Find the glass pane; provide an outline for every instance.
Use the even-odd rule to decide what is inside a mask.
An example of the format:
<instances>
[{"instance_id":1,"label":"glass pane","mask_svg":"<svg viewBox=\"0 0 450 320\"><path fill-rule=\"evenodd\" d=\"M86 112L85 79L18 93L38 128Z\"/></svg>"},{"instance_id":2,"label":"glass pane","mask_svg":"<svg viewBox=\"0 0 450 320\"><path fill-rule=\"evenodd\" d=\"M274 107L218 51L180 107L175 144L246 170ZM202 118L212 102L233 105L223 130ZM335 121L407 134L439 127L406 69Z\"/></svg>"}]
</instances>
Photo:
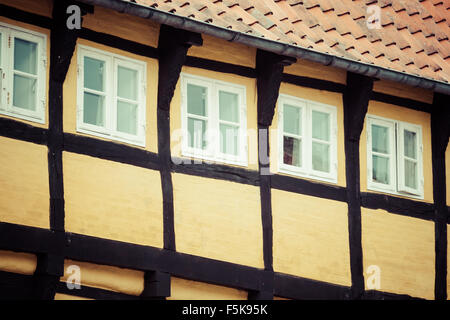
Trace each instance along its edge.
<instances>
[{"instance_id":1,"label":"glass pane","mask_svg":"<svg viewBox=\"0 0 450 320\"><path fill-rule=\"evenodd\" d=\"M415 132L407 131L409 130L404 130L404 155L410 158L417 159L416 148L416 141L417 137Z\"/></svg>"},{"instance_id":2,"label":"glass pane","mask_svg":"<svg viewBox=\"0 0 450 320\"><path fill-rule=\"evenodd\" d=\"M2 35L0 32L0 68L2 65Z\"/></svg>"},{"instance_id":3,"label":"glass pane","mask_svg":"<svg viewBox=\"0 0 450 320\"><path fill-rule=\"evenodd\" d=\"M376 182L386 184L390 184L389 169L389 158L376 156L377 155L373 155L372 157L372 161L373 171L372 169L373 181Z\"/></svg>"},{"instance_id":4,"label":"glass pane","mask_svg":"<svg viewBox=\"0 0 450 320\"><path fill-rule=\"evenodd\" d=\"M206 149L206 141L205 137L206 131L206 122L205 120L201 120L190 118L188 118L188 141L189 147L192 147L198 149Z\"/></svg>"},{"instance_id":5,"label":"glass pane","mask_svg":"<svg viewBox=\"0 0 450 320\"><path fill-rule=\"evenodd\" d=\"M404 171L405 177L405 185L413 189L417 189L417 163L413 162L414 161L405 160L405 173Z\"/></svg>"},{"instance_id":6,"label":"glass pane","mask_svg":"<svg viewBox=\"0 0 450 320\"><path fill-rule=\"evenodd\" d=\"M187 86L187 93L188 113L197 115L206 116L206 106L207 92L207 88L195 85L189 84Z\"/></svg>"},{"instance_id":7,"label":"glass pane","mask_svg":"<svg viewBox=\"0 0 450 320\"><path fill-rule=\"evenodd\" d=\"M237 94L221 91L219 91L219 106L220 120L228 121L238 123L239 121L239 115L238 96Z\"/></svg>"},{"instance_id":8,"label":"glass pane","mask_svg":"<svg viewBox=\"0 0 450 320\"><path fill-rule=\"evenodd\" d=\"M220 133L221 137L220 141L220 149L222 153L233 155L238 155L238 146L239 128L234 126L227 125L221 124L220 127Z\"/></svg>"},{"instance_id":9,"label":"glass pane","mask_svg":"<svg viewBox=\"0 0 450 320\"><path fill-rule=\"evenodd\" d=\"M384 127L376 125L372 125L372 149L374 152L378 152L382 153L389 154L389 135L388 137L389 129L386 127Z\"/></svg>"},{"instance_id":10,"label":"glass pane","mask_svg":"<svg viewBox=\"0 0 450 320\"><path fill-rule=\"evenodd\" d=\"M118 66L118 96L124 98L136 101L137 99L137 87L138 89L137 80L137 72L138 71Z\"/></svg>"},{"instance_id":11,"label":"glass pane","mask_svg":"<svg viewBox=\"0 0 450 320\"><path fill-rule=\"evenodd\" d=\"M312 111L312 134L313 138L318 139L325 141L330 141L330 115L326 113L316 111Z\"/></svg>"},{"instance_id":12,"label":"glass pane","mask_svg":"<svg viewBox=\"0 0 450 320\"><path fill-rule=\"evenodd\" d=\"M301 167L302 165L302 148L301 140L296 138L288 137L285 136L283 139L283 163L290 165L296 166L297 167Z\"/></svg>"},{"instance_id":13,"label":"glass pane","mask_svg":"<svg viewBox=\"0 0 450 320\"><path fill-rule=\"evenodd\" d=\"M312 164L313 170L325 172L330 172L329 148L329 145L315 142L313 142L312 145Z\"/></svg>"},{"instance_id":14,"label":"glass pane","mask_svg":"<svg viewBox=\"0 0 450 320\"><path fill-rule=\"evenodd\" d=\"M32 42L16 38L14 40L14 69L20 71L35 75L37 74L37 44Z\"/></svg>"},{"instance_id":15,"label":"glass pane","mask_svg":"<svg viewBox=\"0 0 450 320\"><path fill-rule=\"evenodd\" d=\"M137 105L124 102L118 101L117 108L117 131L135 135L137 134Z\"/></svg>"},{"instance_id":16,"label":"glass pane","mask_svg":"<svg viewBox=\"0 0 450 320\"><path fill-rule=\"evenodd\" d=\"M284 132L293 134L297 135L301 135L301 109L290 105L284 104L283 107L283 128Z\"/></svg>"},{"instance_id":17,"label":"glass pane","mask_svg":"<svg viewBox=\"0 0 450 320\"><path fill-rule=\"evenodd\" d=\"M104 74L105 62L95 59L87 57L84 57L84 87L87 88L98 91L104 91Z\"/></svg>"},{"instance_id":18,"label":"glass pane","mask_svg":"<svg viewBox=\"0 0 450 320\"><path fill-rule=\"evenodd\" d=\"M13 102L13 106L29 110L36 110L36 100L37 80L17 75L14 75L14 83Z\"/></svg>"},{"instance_id":19,"label":"glass pane","mask_svg":"<svg viewBox=\"0 0 450 320\"><path fill-rule=\"evenodd\" d=\"M84 110L83 119L84 123L100 126L104 126L104 100L103 96L101 96L84 92Z\"/></svg>"}]
</instances>

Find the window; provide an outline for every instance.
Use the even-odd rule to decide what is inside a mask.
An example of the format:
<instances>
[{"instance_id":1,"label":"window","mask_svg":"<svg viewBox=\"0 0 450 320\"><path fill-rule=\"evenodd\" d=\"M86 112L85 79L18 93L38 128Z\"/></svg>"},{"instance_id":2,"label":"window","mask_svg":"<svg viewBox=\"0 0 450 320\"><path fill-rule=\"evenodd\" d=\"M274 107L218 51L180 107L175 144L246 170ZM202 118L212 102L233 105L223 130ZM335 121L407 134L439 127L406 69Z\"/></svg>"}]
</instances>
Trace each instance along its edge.
<instances>
[{"instance_id":1,"label":"window","mask_svg":"<svg viewBox=\"0 0 450 320\"><path fill-rule=\"evenodd\" d=\"M40 123L45 123L46 89L46 65L47 61L46 40L45 35L24 29L0 23L0 113L19 118Z\"/></svg>"},{"instance_id":2,"label":"window","mask_svg":"<svg viewBox=\"0 0 450 320\"><path fill-rule=\"evenodd\" d=\"M422 147L422 134L420 126L398 121L391 120L373 116L367 116L368 134L367 133L368 150L368 188L373 190L414 196L423 197Z\"/></svg>"},{"instance_id":3,"label":"window","mask_svg":"<svg viewBox=\"0 0 450 320\"><path fill-rule=\"evenodd\" d=\"M145 147L145 127L146 63L84 46L79 46L78 57L78 100L77 131L125 142Z\"/></svg>"},{"instance_id":4,"label":"window","mask_svg":"<svg viewBox=\"0 0 450 320\"><path fill-rule=\"evenodd\" d=\"M285 95L280 95L278 102L279 118L279 145L283 151L279 153L279 171L287 173L337 183L337 178L336 135L337 131L336 122L336 107Z\"/></svg>"},{"instance_id":5,"label":"window","mask_svg":"<svg viewBox=\"0 0 450 320\"><path fill-rule=\"evenodd\" d=\"M183 155L241 165L247 165L246 120L245 87L238 85L196 76L182 74L181 80L182 86L182 124L183 134L182 151Z\"/></svg>"}]
</instances>

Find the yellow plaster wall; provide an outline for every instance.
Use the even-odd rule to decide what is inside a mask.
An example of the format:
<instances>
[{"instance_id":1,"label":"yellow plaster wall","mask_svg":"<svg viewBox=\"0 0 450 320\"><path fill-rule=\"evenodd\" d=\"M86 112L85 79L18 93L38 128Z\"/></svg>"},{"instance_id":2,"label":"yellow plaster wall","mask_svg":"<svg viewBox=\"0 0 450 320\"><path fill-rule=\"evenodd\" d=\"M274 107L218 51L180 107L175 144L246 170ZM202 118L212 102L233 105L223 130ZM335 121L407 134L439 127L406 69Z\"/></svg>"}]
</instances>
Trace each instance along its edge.
<instances>
[{"instance_id":1,"label":"yellow plaster wall","mask_svg":"<svg viewBox=\"0 0 450 320\"><path fill-rule=\"evenodd\" d=\"M188 54L192 56L213 60L254 68L256 61L256 48L254 48L237 43L233 43L225 40L214 37L208 35L202 34L203 42L203 46L192 46L189 50Z\"/></svg>"},{"instance_id":2,"label":"yellow plaster wall","mask_svg":"<svg viewBox=\"0 0 450 320\"><path fill-rule=\"evenodd\" d=\"M247 300L248 293L245 291L221 286L213 285L205 283L182 279L181 278L171 277L171 296L166 299L171 300Z\"/></svg>"},{"instance_id":3,"label":"yellow plaster wall","mask_svg":"<svg viewBox=\"0 0 450 320\"><path fill-rule=\"evenodd\" d=\"M116 267L69 260L65 260L64 267L64 274L60 281L67 282L72 274L68 268L72 265L80 267L80 279L81 285L103 289L137 296L141 294L144 288L144 272L140 271Z\"/></svg>"},{"instance_id":4,"label":"yellow plaster wall","mask_svg":"<svg viewBox=\"0 0 450 320\"><path fill-rule=\"evenodd\" d=\"M286 83L282 83L280 87L280 94L284 94L329 105L335 106L337 110L337 162L338 166L337 175L337 185L346 187L345 164L345 159L343 107L342 94L330 92L327 91L301 87ZM279 152L282 152L282 146L279 146L278 139L278 123L279 119L278 114L278 103L277 106L270 130L270 160L271 172L287 175L289 175L281 172L278 172Z\"/></svg>"},{"instance_id":5,"label":"yellow plaster wall","mask_svg":"<svg viewBox=\"0 0 450 320\"><path fill-rule=\"evenodd\" d=\"M348 237L348 219L347 215L348 209L346 203L329 200L272 189L273 242L273 263L274 271L342 285L351 285L350 265Z\"/></svg>"},{"instance_id":6,"label":"yellow plaster wall","mask_svg":"<svg viewBox=\"0 0 450 320\"><path fill-rule=\"evenodd\" d=\"M0 221L43 228L49 228L49 186L47 152L47 147L35 144L7 138L0 137L0 182Z\"/></svg>"},{"instance_id":7,"label":"yellow plaster wall","mask_svg":"<svg viewBox=\"0 0 450 320\"><path fill-rule=\"evenodd\" d=\"M26 120L11 116L0 114L0 117L12 119L16 121L20 121L33 126L44 128L48 128L48 101L49 103L48 94L49 86L48 82L50 69L50 30L36 26L9 19L0 15L0 22L6 23L11 25L22 28L32 31L41 33L47 37L46 45L47 57L47 71L45 84L46 90L46 100L45 123L42 124L31 121ZM32 11L37 7L36 5L41 2L37 1L30 2L28 1L22 0L17 2L17 7L24 9L20 7L23 6L27 3L29 10L26 11ZM16 2L0 0L0 3L4 3L8 5L11 5ZM47 0L43 2L43 8L45 8Z\"/></svg>"},{"instance_id":8,"label":"yellow plaster wall","mask_svg":"<svg viewBox=\"0 0 450 320\"><path fill-rule=\"evenodd\" d=\"M0 250L0 270L8 272L28 275L32 275L36 268L37 262L37 258L35 255L27 253Z\"/></svg>"},{"instance_id":9,"label":"yellow plaster wall","mask_svg":"<svg viewBox=\"0 0 450 320\"><path fill-rule=\"evenodd\" d=\"M59 293L56 293L54 299L55 300L94 300L92 299L81 297L70 295L63 294Z\"/></svg>"},{"instance_id":10,"label":"yellow plaster wall","mask_svg":"<svg viewBox=\"0 0 450 320\"><path fill-rule=\"evenodd\" d=\"M88 14L83 17L83 27L89 29L99 32L106 33L129 40L141 43L149 46L156 47L158 46L159 29L160 25L150 20L122 13L109 9L98 6L95 6L94 11L94 15Z\"/></svg>"},{"instance_id":11,"label":"yellow plaster wall","mask_svg":"<svg viewBox=\"0 0 450 320\"><path fill-rule=\"evenodd\" d=\"M82 39L78 39L77 44L91 47L127 57L138 60L143 61L147 63L147 70L146 115L146 145L144 148L131 145L137 148L145 149L152 152L158 152L157 139L157 97L158 75L158 62L157 60L137 55ZM77 132L77 54L79 52L76 47L63 88L63 103L64 107L63 114L63 123L64 131L67 132L87 136L91 135ZM93 138L109 141L113 141L116 143L126 143L106 138L96 136Z\"/></svg>"},{"instance_id":12,"label":"yellow plaster wall","mask_svg":"<svg viewBox=\"0 0 450 320\"><path fill-rule=\"evenodd\" d=\"M52 17L53 4L53 0L40 0L36 1L24 0L0 0L0 3L25 11L41 15L48 17Z\"/></svg>"},{"instance_id":13,"label":"yellow plaster wall","mask_svg":"<svg viewBox=\"0 0 450 320\"><path fill-rule=\"evenodd\" d=\"M252 170L258 170L258 157L257 134L257 104L256 81L257 80L240 76L216 72L197 68L187 67L186 66L181 69L183 73L205 77L213 79L245 86L246 90L247 116L247 129L248 135L247 139L248 147L248 166L244 168ZM181 112L181 85L179 80L177 84L171 104L170 115L171 137L171 144L172 156L181 157L181 129L182 125Z\"/></svg>"},{"instance_id":14,"label":"yellow plaster wall","mask_svg":"<svg viewBox=\"0 0 450 320\"><path fill-rule=\"evenodd\" d=\"M258 187L208 178L198 177L175 173L172 177L173 181L175 228L175 234L177 251L224 261L261 268L263 267L262 232L260 201L260 191Z\"/></svg>"},{"instance_id":15,"label":"yellow plaster wall","mask_svg":"<svg viewBox=\"0 0 450 320\"><path fill-rule=\"evenodd\" d=\"M424 89L422 88L409 86L396 82L384 80L376 81L375 80L373 90L377 92L383 93L396 96L415 100L420 101L431 104L433 100L433 91Z\"/></svg>"},{"instance_id":16,"label":"yellow plaster wall","mask_svg":"<svg viewBox=\"0 0 450 320\"><path fill-rule=\"evenodd\" d=\"M66 231L133 243L158 247L162 247L163 241L162 192L159 172L78 154L63 152L63 162L65 201L65 213Z\"/></svg>"},{"instance_id":17,"label":"yellow plaster wall","mask_svg":"<svg viewBox=\"0 0 450 320\"><path fill-rule=\"evenodd\" d=\"M367 269L371 264L379 267L381 272L380 285L382 291L408 295L434 300L435 255L434 238L434 222L391 214L383 210L376 210L361 208L362 214L362 239L364 274L367 282Z\"/></svg>"},{"instance_id":18,"label":"yellow plaster wall","mask_svg":"<svg viewBox=\"0 0 450 320\"><path fill-rule=\"evenodd\" d=\"M297 62L291 65L284 68L285 73L291 74L299 76L303 76L325 80L343 84L346 84L346 70L342 69L331 67L301 59L297 59Z\"/></svg>"},{"instance_id":19,"label":"yellow plaster wall","mask_svg":"<svg viewBox=\"0 0 450 320\"><path fill-rule=\"evenodd\" d=\"M430 114L428 113L418 111L376 101L370 101L367 114L370 115L374 115L394 120L402 121L414 124L421 125L422 129L423 159L424 191L424 199L420 201L433 203L432 170L431 134L430 118ZM366 121L365 121L360 140L360 183L362 192L367 192L367 130ZM380 193L370 189L369 192Z\"/></svg>"}]
</instances>

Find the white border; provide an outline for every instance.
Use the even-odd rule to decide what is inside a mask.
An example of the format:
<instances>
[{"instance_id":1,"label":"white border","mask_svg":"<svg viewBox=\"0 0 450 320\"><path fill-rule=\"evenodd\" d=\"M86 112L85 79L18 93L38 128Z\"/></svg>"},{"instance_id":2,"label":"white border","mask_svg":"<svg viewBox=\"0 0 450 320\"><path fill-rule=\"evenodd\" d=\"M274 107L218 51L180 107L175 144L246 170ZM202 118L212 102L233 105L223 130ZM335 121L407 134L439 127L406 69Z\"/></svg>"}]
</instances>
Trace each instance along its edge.
<instances>
[{"instance_id":1,"label":"white border","mask_svg":"<svg viewBox=\"0 0 450 320\"><path fill-rule=\"evenodd\" d=\"M47 35L42 33L20 27L2 22L0 22L0 29L2 29L2 54L3 72L8 77L5 82L2 81L3 91L2 98L0 102L0 113L9 116L42 124L46 124L46 110L47 100L46 96L47 84ZM13 38L15 37L37 43L37 80L36 111L29 111L13 106L13 100L14 96L13 89L13 75L14 43ZM7 48L8 39L11 35L11 48ZM7 105L6 96L9 92L10 96L10 103Z\"/></svg>"},{"instance_id":2,"label":"white border","mask_svg":"<svg viewBox=\"0 0 450 320\"><path fill-rule=\"evenodd\" d=\"M248 166L247 119L246 90L245 86L213 79L205 77L189 74L183 72L180 74L181 92L181 116L182 142L181 155L187 157L197 158L209 161L218 162L242 166ZM206 150L195 149L188 147L187 116L187 83L196 84L207 88L208 92L207 103L207 117L208 127L206 132L209 145ZM220 152L219 107L218 93L219 89L238 94L239 100L239 121L240 125L239 130L239 155L235 156L224 154Z\"/></svg>"},{"instance_id":3,"label":"white border","mask_svg":"<svg viewBox=\"0 0 450 320\"><path fill-rule=\"evenodd\" d=\"M122 142L143 147L146 147L146 81L147 63L142 61L84 45L78 45L77 54L77 70L78 74L77 81L77 131L82 133ZM138 73L138 113L137 136L120 132L116 130L115 121L116 117L115 114L116 110L115 101L117 76L115 68L119 65L125 65L132 66ZM105 61L105 126L103 127L87 124L83 122L83 110L84 78L84 57L86 56Z\"/></svg>"},{"instance_id":4,"label":"white border","mask_svg":"<svg viewBox=\"0 0 450 320\"><path fill-rule=\"evenodd\" d=\"M279 94L278 105L278 172L280 172L326 182L337 183L337 107L332 105L325 104L285 94ZM285 103L302 108L302 144L303 148L302 153L302 168L289 165L283 163L283 138L284 132L283 123L283 106ZM330 117L330 173L326 173L318 171L312 169L312 162L311 158L312 154L312 110L317 110L328 113Z\"/></svg>"}]
</instances>

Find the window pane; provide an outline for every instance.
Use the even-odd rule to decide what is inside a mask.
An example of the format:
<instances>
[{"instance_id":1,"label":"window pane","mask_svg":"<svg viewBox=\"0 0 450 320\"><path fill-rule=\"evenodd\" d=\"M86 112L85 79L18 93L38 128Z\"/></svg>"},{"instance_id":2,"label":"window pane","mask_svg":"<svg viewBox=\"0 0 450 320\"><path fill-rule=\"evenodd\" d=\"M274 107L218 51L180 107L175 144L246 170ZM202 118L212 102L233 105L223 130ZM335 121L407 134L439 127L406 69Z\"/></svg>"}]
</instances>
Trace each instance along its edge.
<instances>
[{"instance_id":1,"label":"window pane","mask_svg":"<svg viewBox=\"0 0 450 320\"><path fill-rule=\"evenodd\" d=\"M16 38L14 40L14 69L20 71L35 75L37 74L37 44L32 42Z\"/></svg>"},{"instance_id":2,"label":"window pane","mask_svg":"<svg viewBox=\"0 0 450 320\"><path fill-rule=\"evenodd\" d=\"M95 59L87 57L84 57L84 87L87 88L98 91L104 91L104 72L105 62Z\"/></svg>"},{"instance_id":3,"label":"window pane","mask_svg":"<svg viewBox=\"0 0 450 320\"><path fill-rule=\"evenodd\" d=\"M417 137L415 132L407 131L409 130L404 130L404 155L410 158L417 159L416 148L416 141Z\"/></svg>"},{"instance_id":4,"label":"window pane","mask_svg":"<svg viewBox=\"0 0 450 320\"><path fill-rule=\"evenodd\" d=\"M138 71L118 66L118 96L124 98L136 101L137 99L137 72Z\"/></svg>"},{"instance_id":5,"label":"window pane","mask_svg":"<svg viewBox=\"0 0 450 320\"><path fill-rule=\"evenodd\" d=\"M283 128L284 132L293 134L297 135L301 135L301 109L284 103L283 108Z\"/></svg>"},{"instance_id":6,"label":"window pane","mask_svg":"<svg viewBox=\"0 0 450 320\"><path fill-rule=\"evenodd\" d=\"M124 102L118 101L117 108L117 131L135 135L137 134L137 105Z\"/></svg>"},{"instance_id":7,"label":"window pane","mask_svg":"<svg viewBox=\"0 0 450 320\"><path fill-rule=\"evenodd\" d=\"M329 122L330 115L326 113L316 111L312 111L312 134L313 138L322 140L326 141L330 141L330 120Z\"/></svg>"},{"instance_id":8,"label":"window pane","mask_svg":"<svg viewBox=\"0 0 450 320\"><path fill-rule=\"evenodd\" d=\"M0 32L0 68L2 65L2 35Z\"/></svg>"},{"instance_id":9,"label":"window pane","mask_svg":"<svg viewBox=\"0 0 450 320\"><path fill-rule=\"evenodd\" d=\"M301 140L296 138L288 137L284 136L286 137L283 137L283 163L290 165L296 166L297 167L301 167L302 165L302 147Z\"/></svg>"},{"instance_id":10,"label":"window pane","mask_svg":"<svg viewBox=\"0 0 450 320\"><path fill-rule=\"evenodd\" d=\"M83 119L84 123L100 126L104 126L104 98L101 96L84 92L84 110Z\"/></svg>"},{"instance_id":11,"label":"window pane","mask_svg":"<svg viewBox=\"0 0 450 320\"><path fill-rule=\"evenodd\" d=\"M206 142L205 138L206 128L206 121L204 120L195 119L191 118L188 118L188 139L189 147L192 147L198 149L206 149Z\"/></svg>"},{"instance_id":12,"label":"window pane","mask_svg":"<svg viewBox=\"0 0 450 320\"><path fill-rule=\"evenodd\" d=\"M238 155L238 142L239 132L238 127L228 125L220 124L220 130L221 140L220 149L222 153L233 155Z\"/></svg>"},{"instance_id":13,"label":"window pane","mask_svg":"<svg viewBox=\"0 0 450 320\"><path fill-rule=\"evenodd\" d=\"M239 121L238 95L237 94L221 91L219 91L219 106L220 120L228 121L238 123Z\"/></svg>"},{"instance_id":14,"label":"window pane","mask_svg":"<svg viewBox=\"0 0 450 320\"><path fill-rule=\"evenodd\" d=\"M312 164L313 170L315 170L325 172L330 172L329 150L329 145L315 142L313 142L312 145Z\"/></svg>"},{"instance_id":15,"label":"window pane","mask_svg":"<svg viewBox=\"0 0 450 320\"><path fill-rule=\"evenodd\" d=\"M373 155L372 157L372 161L373 171L372 169L373 181L376 182L386 184L390 184L389 169L389 158Z\"/></svg>"},{"instance_id":16,"label":"window pane","mask_svg":"<svg viewBox=\"0 0 450 320\"><path fill-rule=\"evenodd\" d=\"M36 110L36 98L37 80L17 75L14 75L14 83L13 102L13 106L29 110Z\"/></svg>"},{"instance_id":17,"label":"window pane","mask_svg":"<svg viewBox=\"0 0 450 320\"><path fill-rule=\"evenodd\" d=\"M188 113L197 115L206 116L206 106L207 92L207 88L195 85L189 84L187 86L187 99L188 107L187 105Z\"/></svg>"},{"instance_id":18,"label":"window pane","mask_svg":"<svg viewBox=\"0 0 450 320\"><path fill-rule=\"evenodd\" d=\"M417 163L405 159L405 185L413 189L417 189Z\"/></svg>"},{"instance_id":19,"label":"window pane","mask_svg":"<svg viewBox=\"0 0 450 320\"><path fill-rule=\"evenodd\" d=\"M386 127L379 126L373 124L372 127L372 149L374 152L378 152L382 153L389 154L389 138L388 134L389 129Z\"/></svg>"}]
</instances>

